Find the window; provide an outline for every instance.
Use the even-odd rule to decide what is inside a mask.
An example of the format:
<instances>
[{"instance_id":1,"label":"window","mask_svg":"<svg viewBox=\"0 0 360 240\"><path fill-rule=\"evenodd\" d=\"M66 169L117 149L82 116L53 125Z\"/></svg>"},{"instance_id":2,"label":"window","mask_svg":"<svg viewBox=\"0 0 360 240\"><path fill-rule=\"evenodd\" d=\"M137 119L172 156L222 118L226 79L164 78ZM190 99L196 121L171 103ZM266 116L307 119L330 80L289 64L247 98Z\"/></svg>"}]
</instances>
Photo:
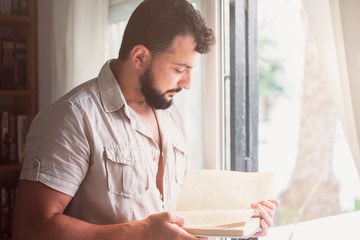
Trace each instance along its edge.
<instances>
[{"instance_id":1,"label":"window","mask_svg":"<svg viewBox=\"0 0 360 240\"><path fill-rule=\"evenodd\" d=\"M258 93L257 84L256 47L256 1L242 1L228 0L224 2L224 36L225 76L225 125L226 168L239 171L257 171L258 167L257 160L257 120L258 116L257 111Z\"/></svg>"},{"instance_id":2,"label":"window","mask_svg":"<svg viewBox=\"0 0 360 240\"><path fill-rule=\"evenodd\" d=\"M301 1L273 0L258 0L258 55L259 77L259 170L276 172L276 178L273 191L274 197L282 200L282 205L277 213L276 222L278 226L350 212L359 209L359 192L360 186L354 162L335 109L334 105L329 96L326 82L323 76L321 63L318 51L305 15ZM272 237L266 239L280 239L279 235ZM287 238L294 229L289 229Z\"/></svg>"}]
</instances>

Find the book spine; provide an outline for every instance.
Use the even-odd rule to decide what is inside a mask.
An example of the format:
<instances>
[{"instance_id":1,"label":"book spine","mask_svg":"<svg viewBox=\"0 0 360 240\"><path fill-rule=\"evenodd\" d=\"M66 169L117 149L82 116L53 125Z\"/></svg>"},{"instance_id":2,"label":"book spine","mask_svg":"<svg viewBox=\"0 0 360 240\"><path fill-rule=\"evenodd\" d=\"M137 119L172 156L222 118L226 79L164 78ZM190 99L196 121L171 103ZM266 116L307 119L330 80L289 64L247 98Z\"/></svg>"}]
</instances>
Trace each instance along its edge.
<instances>
[{"instance_id":1,"label":"book spine","mask_svg":"<svg viewBox=\"0 0 360 240\"><path fill-rule=\"evenodd\" d=\"M11 5L11 0L1 0L0 4L1 6L1 14L8 15L12 14L11 13L12 8Z\"/></svg>"},{"instance_id":2,"label":"book spine","mask_svg":"<svg viewBox=\"0 0 360 240\"><path fill-rule=\"evenodd\" d=\"M17 140L18 158L18 162L21 163L23 162L24 158L24 149L26 140L27 130L27 116L25 115L18 115L17 118Z\"/></svg>"},{"instance_id":3,"label":"book spine","mask_svg":"<svg viewBox=\"0 0 360 240\"><path fill-rule=\"evenodd\" d=\"M9 221L9 230L8 234L11 238L12 237L13 221L14 217L15 201L16 197L17 187L16 185L13 185L9 187Z\"/></svg>"},{"instance_id":4,"label":"book spine","mask_svg":"<svg viewBox=\"0 0 360 240\"><path fill-rule=\"evenodd\" d=\"M5 238L9 237L10 233L9 218L9 196L8 189L4 186L2 186L0 190L1 198L1 215L0 232L0 236L1 238Z\"/></svg>"},{"instance_id":5,"label":"book spine","mask_svg":"<svg viewBox=\"0 0 360 240\"><path fill-rule=\"evenodd\" d=\"M28 15L28 3L27 1L29 0L19 0L19 14L22 15Z\"/></svg>"},{"instance_id":6,"label":"book spine","mask_svg":"<svg viewBox=\"0 0 360 240\"><path fill-rule=\"evenodd\" d=\"M1 144L1 148L0 150L1 154L0 158L1 160L1 164L5 164L9 163L10 158L9 149L10 151L9 144L9 113L5 111L1 112L0 112L1 117L0 122L0 131L1 135L0 136Z\"/></svg>"},{"instance_id":7,"label":"book spine","mask_svg":"<svg viewBox=\"0 0 360 240\"><path fill-rule=\"evenodd\" d=\"M20 13L19 4L19 0L11 0L11 14L14 15L19 15Z\"/></svg>"},{"instance_id":8,"label":"book spine","mask_svg":"<svg viewBox=\"0 0 360 240\"><path fill-rule=\"evenodd\" d=\"M18 162L17 157L17 131L16 133L17 128L16 123L17 125L17 119L15 114L11 113L9 115L9 163L11 164L15 164Z\"/></svg>"},{"instance_id":9,"label":"book spine","mask_svg":"<svg viewBox=\"0 0 360 240\"><path fill-rule=\"evenodd\" d=\"M2 84L1 88L4 89L10 89L14 88L14 81L15 73L14 69L15 67L14 46L14 41L10 39L3 39L1 42L1 72Z\"/></svg>"},{"instance_id":10,"label":"book spine","mask_svg":"<svg viewBox=\"0 0 360 240\"><path fill-rule=\"evenodd\" d=\"M25 16L28 15L28 0L0 0L0 14L7 15L21 15Z\"/></svg>"},{"instance_id":11,"label":"book spine","mask_svg":"<svg viewBox=\"0 0 360 240\"><path fill-rule=\"evenodd\" d=\"M17 189L17 186L13 185L3 185L1 186L0 187L0 206L1 204L0 211L1 216L0 219L0 239L9 238L12 236L13 220L16 193Z\"/></svg>"},{"instance_id":12,"label":"book spine","mask_svg":"<svg viewBox=\"0 0 360 240\"><path fill-rule=\"evenodd\" d=\"M26 65L27 53L26 40L17 40L15 43L15 81L15 86L13 86L17 89L26 89L27 77L27 63Z\"/></svg>"}]
</instances>

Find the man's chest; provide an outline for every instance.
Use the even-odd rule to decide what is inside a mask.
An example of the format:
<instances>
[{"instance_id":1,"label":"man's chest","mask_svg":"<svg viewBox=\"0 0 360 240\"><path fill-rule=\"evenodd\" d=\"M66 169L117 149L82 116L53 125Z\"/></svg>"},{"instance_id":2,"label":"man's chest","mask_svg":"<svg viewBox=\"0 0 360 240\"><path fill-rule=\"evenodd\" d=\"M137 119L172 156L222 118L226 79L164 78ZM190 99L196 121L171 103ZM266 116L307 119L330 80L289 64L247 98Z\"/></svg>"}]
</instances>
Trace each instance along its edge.
<instances>
[{"instance_id":1,"label":"man's chest","mask_svg":"<svg viewBox=\"0 0 360 240\"><path fill-rule=\"evenodd\" d=\"M129 221L144 218L152 213L172 209L176 204L176 193L181 185L185 173L187 156L183 131L171 119L167 121L166 115L159 116L161 125L159 133L161 137L163 149L161 153L155 142L145 133L151 132L145 129L145 124L141 124L135 119L130 119L118 112L113 112L111 117L102 116L87 127L88 136L92 151L91 162L86 176L74 200L74 207L70 210L81 209L94 209L83 219L93 218L92 214L98 215L106 209L111 212L114 217L103 221L104 223ZM156 176L158 168L158 161L161 155L164 160L163 202L156 184ZM101 204L84 205L84 199L88 202ZM97 215L96 219L102 217Z\"/></svg>"}]
</instances>

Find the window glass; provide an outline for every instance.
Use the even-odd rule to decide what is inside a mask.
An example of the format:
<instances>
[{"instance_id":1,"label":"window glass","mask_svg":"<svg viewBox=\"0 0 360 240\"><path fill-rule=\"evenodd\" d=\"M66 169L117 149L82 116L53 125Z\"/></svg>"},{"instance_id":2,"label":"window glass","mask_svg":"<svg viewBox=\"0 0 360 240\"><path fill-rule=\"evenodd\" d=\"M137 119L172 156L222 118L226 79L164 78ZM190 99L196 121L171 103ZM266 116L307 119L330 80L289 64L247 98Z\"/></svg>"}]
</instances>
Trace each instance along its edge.
<instances>
[{"instance_id":1,"label":"window glass","mask_svg":"<svg viewBox=\"0 0 360 240\"><path fill-rule=\"evenodd\" d=\"M278 212L275 220L277 225L283 225L359 210L360 194L360 188L355 166L344 133L333 104L327 91L326 81L322 76L321 64L315 43L299 0L258 0L258 62L259 84L259 171L269 171L277 173L273 191L273 197L282 200L282 205Z\"/></svg>"},{"instance_id":2,"label":"window glass","mask_svg":"<svg viewBox=\"0 0 360 240\"><path fill-rule=\"evenodd\" d=\"M113 3L110 2L109 11L109 26L107 50L107 55L108 59L117 58L120 47L122 40L123 34L128 20L135 9L142 1L140 0L130 0L126 1L119 2L113 1Z\"/></svg>"}]
</instances>

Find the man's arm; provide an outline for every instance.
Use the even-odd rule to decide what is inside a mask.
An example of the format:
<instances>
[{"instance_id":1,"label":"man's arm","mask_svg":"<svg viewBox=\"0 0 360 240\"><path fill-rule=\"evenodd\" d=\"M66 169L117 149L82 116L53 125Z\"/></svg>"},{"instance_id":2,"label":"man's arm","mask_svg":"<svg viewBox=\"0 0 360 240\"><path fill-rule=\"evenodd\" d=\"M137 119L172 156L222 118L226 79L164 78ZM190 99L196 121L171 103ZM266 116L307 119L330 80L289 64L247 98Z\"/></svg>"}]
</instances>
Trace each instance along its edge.
<instances>
[{"instance_id":1,"label":"man's arm","mask_svg":"<svg viewBox=\"0 0 360 240\"><path fill-rule=\"evenodd\" d=\"M129 223L109 225L99 225L91 224L62 214L73 197L57 191L39 182L20 180L18 187L15 209L13 236L15 240L20 240L24 239L31 240L54 239L52 240L75 239L84 239L88 240L97 239L117 240L126 239L197 239L199 239L187 233L179 227L183 225L183 220L182 218L167 212L155 214L144 220Z\"/></svg>"}]
</instances>

